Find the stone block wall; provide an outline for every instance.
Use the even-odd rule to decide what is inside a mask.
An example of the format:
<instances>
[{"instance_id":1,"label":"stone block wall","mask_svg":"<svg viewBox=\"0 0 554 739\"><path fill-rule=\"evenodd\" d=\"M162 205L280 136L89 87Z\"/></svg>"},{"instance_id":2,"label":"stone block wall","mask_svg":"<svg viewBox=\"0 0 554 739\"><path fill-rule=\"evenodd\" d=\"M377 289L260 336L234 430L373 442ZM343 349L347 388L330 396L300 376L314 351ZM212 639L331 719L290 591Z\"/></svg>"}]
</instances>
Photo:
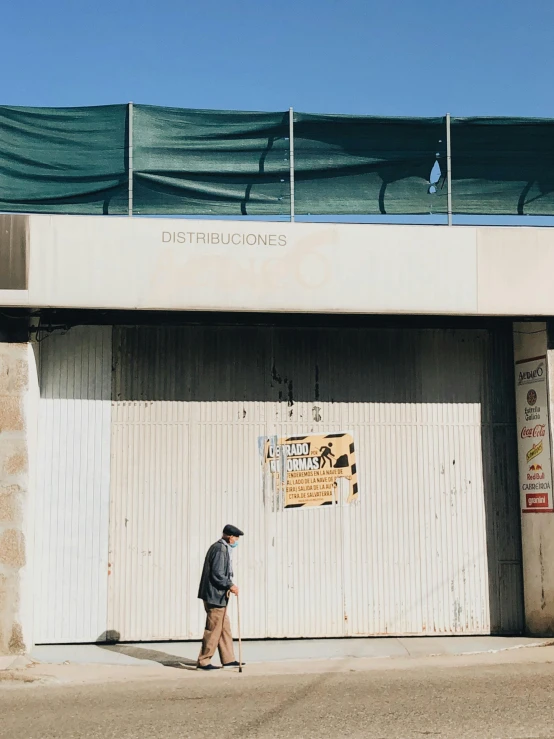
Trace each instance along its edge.
<instances>
[{"instance_id":1,"label":"stone block wall","mask_svg":"<svg viewBox=\"0 0 554 739\"><path fill-rule=\"evenodd\" d=\"M0 343L0 654L13 654L22 653L26 650L21 615L21 590L22 572L28 556L25 535L25 514L29 484L28 439L26 413L26 400L29 382L28 343Z\"/></svg>"}]
</instances>

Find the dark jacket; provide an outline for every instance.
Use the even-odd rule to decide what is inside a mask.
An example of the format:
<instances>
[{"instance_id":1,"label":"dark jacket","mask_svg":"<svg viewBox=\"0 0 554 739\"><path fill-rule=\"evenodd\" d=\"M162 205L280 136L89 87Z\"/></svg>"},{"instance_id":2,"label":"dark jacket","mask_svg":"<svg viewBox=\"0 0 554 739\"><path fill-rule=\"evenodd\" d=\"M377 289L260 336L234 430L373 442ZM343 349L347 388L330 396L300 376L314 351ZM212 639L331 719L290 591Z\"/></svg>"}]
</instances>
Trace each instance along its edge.
<instances>
[{"instance_id":1,"label":"dark jacket","mask_svg":"<svg viewBox=\"0 0 554 739\"><path fill-rule=\"evenodd\" d=\"M227 592L232 585L231 572L231 564L230 555L227 546L223 541L219 540L210 547L206 555L198 593L198 598L212 605L222 607L226 606L228 601Z\"/></svg>"}]
</instances>

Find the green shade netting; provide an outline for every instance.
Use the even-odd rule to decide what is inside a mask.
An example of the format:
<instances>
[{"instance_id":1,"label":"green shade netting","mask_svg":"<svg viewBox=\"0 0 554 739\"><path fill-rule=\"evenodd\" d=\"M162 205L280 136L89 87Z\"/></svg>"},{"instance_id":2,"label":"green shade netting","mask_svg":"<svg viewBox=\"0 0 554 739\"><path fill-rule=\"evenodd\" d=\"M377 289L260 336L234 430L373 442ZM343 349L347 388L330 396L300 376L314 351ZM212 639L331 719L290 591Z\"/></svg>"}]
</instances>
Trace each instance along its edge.
<instances>
[{"instance_id":1,"label":"green shade netting","mask_svg":"<svg viewBox=\"0 0 554 739\"><path fill-rule=\"evenodd\" d=\"M434 163L445 153L445 136L444 119L382 118L361 116L317 115L298 113L295 117L294 135L295 149L295 209L297 214L414 214L443 213L446 206L429 185Z\"/></svg>"},{"instance_id":2,"label":"green shade netting","mask_svg":"<svg viewBox=\"0 0 554 739\"><path fill-rule=\"evenodd\" d=\"M276 113L193 110L136 105L134 109L133 128L134 212L138 214L259 215L287 215L290 211L289 178L289 136L288 114Z\"/></svg>"},{"instance_id":3,"label":"green shade netting","mask_svg":"<svg viewBox=\"0 0 554 739\"><path fill-rule=\"evenodd\" d=\"M241 215L288 215L290 211L290 187L289 114L193 110L135 105L133 115L134 212L138 214ZM411 214L444 213L446 209L446 132L443 118L386 118L295 113L294 133L295 153L295 212L300 215ZM0 210L8 212L115 214L128 212L128 105L80 108L44 108L0 107ZM492 215L554 215L554 121L549 119L496 118L453 118L451 122L453 213ZM433 187L429 182L436 179L437 161L442 175Z\"/></svg>"},{"instance_id":4,"label":"green shade netting","mask_svg":"<svg viewBox=\"0 0 554 739\"><path fill-rule=\"evenodd\" d=\"M29 108L0 106L0 210L11 212L102 214L127 212L128 169L127 158L127 105L74 108Z\"/></svg>"},{"instance_id":5,"label":"green shade netting","mask_svg":"<svg viewBox=\"0 0 554 739\"><path fill-rule=\"evenodd\" d=\"M503 215L545 215L554 214L554 119L500 118L451 118L452 160L452 186L453 212L462 214Z\"/></svg>"}]
</instances>

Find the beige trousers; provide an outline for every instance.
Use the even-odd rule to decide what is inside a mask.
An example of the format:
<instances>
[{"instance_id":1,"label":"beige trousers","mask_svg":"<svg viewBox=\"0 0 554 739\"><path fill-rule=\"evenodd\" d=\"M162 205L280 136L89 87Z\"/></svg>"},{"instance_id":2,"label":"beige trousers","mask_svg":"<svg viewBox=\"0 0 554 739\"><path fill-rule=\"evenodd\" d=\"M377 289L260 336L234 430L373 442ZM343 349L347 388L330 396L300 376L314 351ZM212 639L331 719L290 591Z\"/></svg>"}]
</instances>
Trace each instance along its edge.
<instances>
[{"instance_id":1,"label":"beige trousers","mask_svg":"<svg viewBox=\"0 0 554 739\"><path fill-rule=\"evenodd\" d=\"M207 615L201 650L198 659L198 665L205 666L210 663L211 659L215 653L217 647L222 664L227 664L235 661L232 637L229 618L228 619L226 607L220 608L214 607L205 602L204 603L205 610Z\"/></svg>"}]
</instances>

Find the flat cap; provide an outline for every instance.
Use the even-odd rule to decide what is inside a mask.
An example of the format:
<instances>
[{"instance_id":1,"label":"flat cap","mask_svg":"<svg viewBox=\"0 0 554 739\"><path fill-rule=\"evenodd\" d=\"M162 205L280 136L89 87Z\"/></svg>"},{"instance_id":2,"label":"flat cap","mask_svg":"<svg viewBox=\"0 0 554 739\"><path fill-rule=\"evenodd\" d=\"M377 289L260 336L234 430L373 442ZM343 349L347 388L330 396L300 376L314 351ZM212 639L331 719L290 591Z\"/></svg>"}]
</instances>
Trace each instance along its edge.
<instances>
[{"instance_id":1,"label":"flat cap","mask_svg":"<svg viewBox=\"0 0 554 739\"><path fill-rule=\"evenodd\" d=\"M224 535L239 537L244 535L243 531L232 525L229 524L224 527L223 532Z\"/></svg>"}]
</instances>

